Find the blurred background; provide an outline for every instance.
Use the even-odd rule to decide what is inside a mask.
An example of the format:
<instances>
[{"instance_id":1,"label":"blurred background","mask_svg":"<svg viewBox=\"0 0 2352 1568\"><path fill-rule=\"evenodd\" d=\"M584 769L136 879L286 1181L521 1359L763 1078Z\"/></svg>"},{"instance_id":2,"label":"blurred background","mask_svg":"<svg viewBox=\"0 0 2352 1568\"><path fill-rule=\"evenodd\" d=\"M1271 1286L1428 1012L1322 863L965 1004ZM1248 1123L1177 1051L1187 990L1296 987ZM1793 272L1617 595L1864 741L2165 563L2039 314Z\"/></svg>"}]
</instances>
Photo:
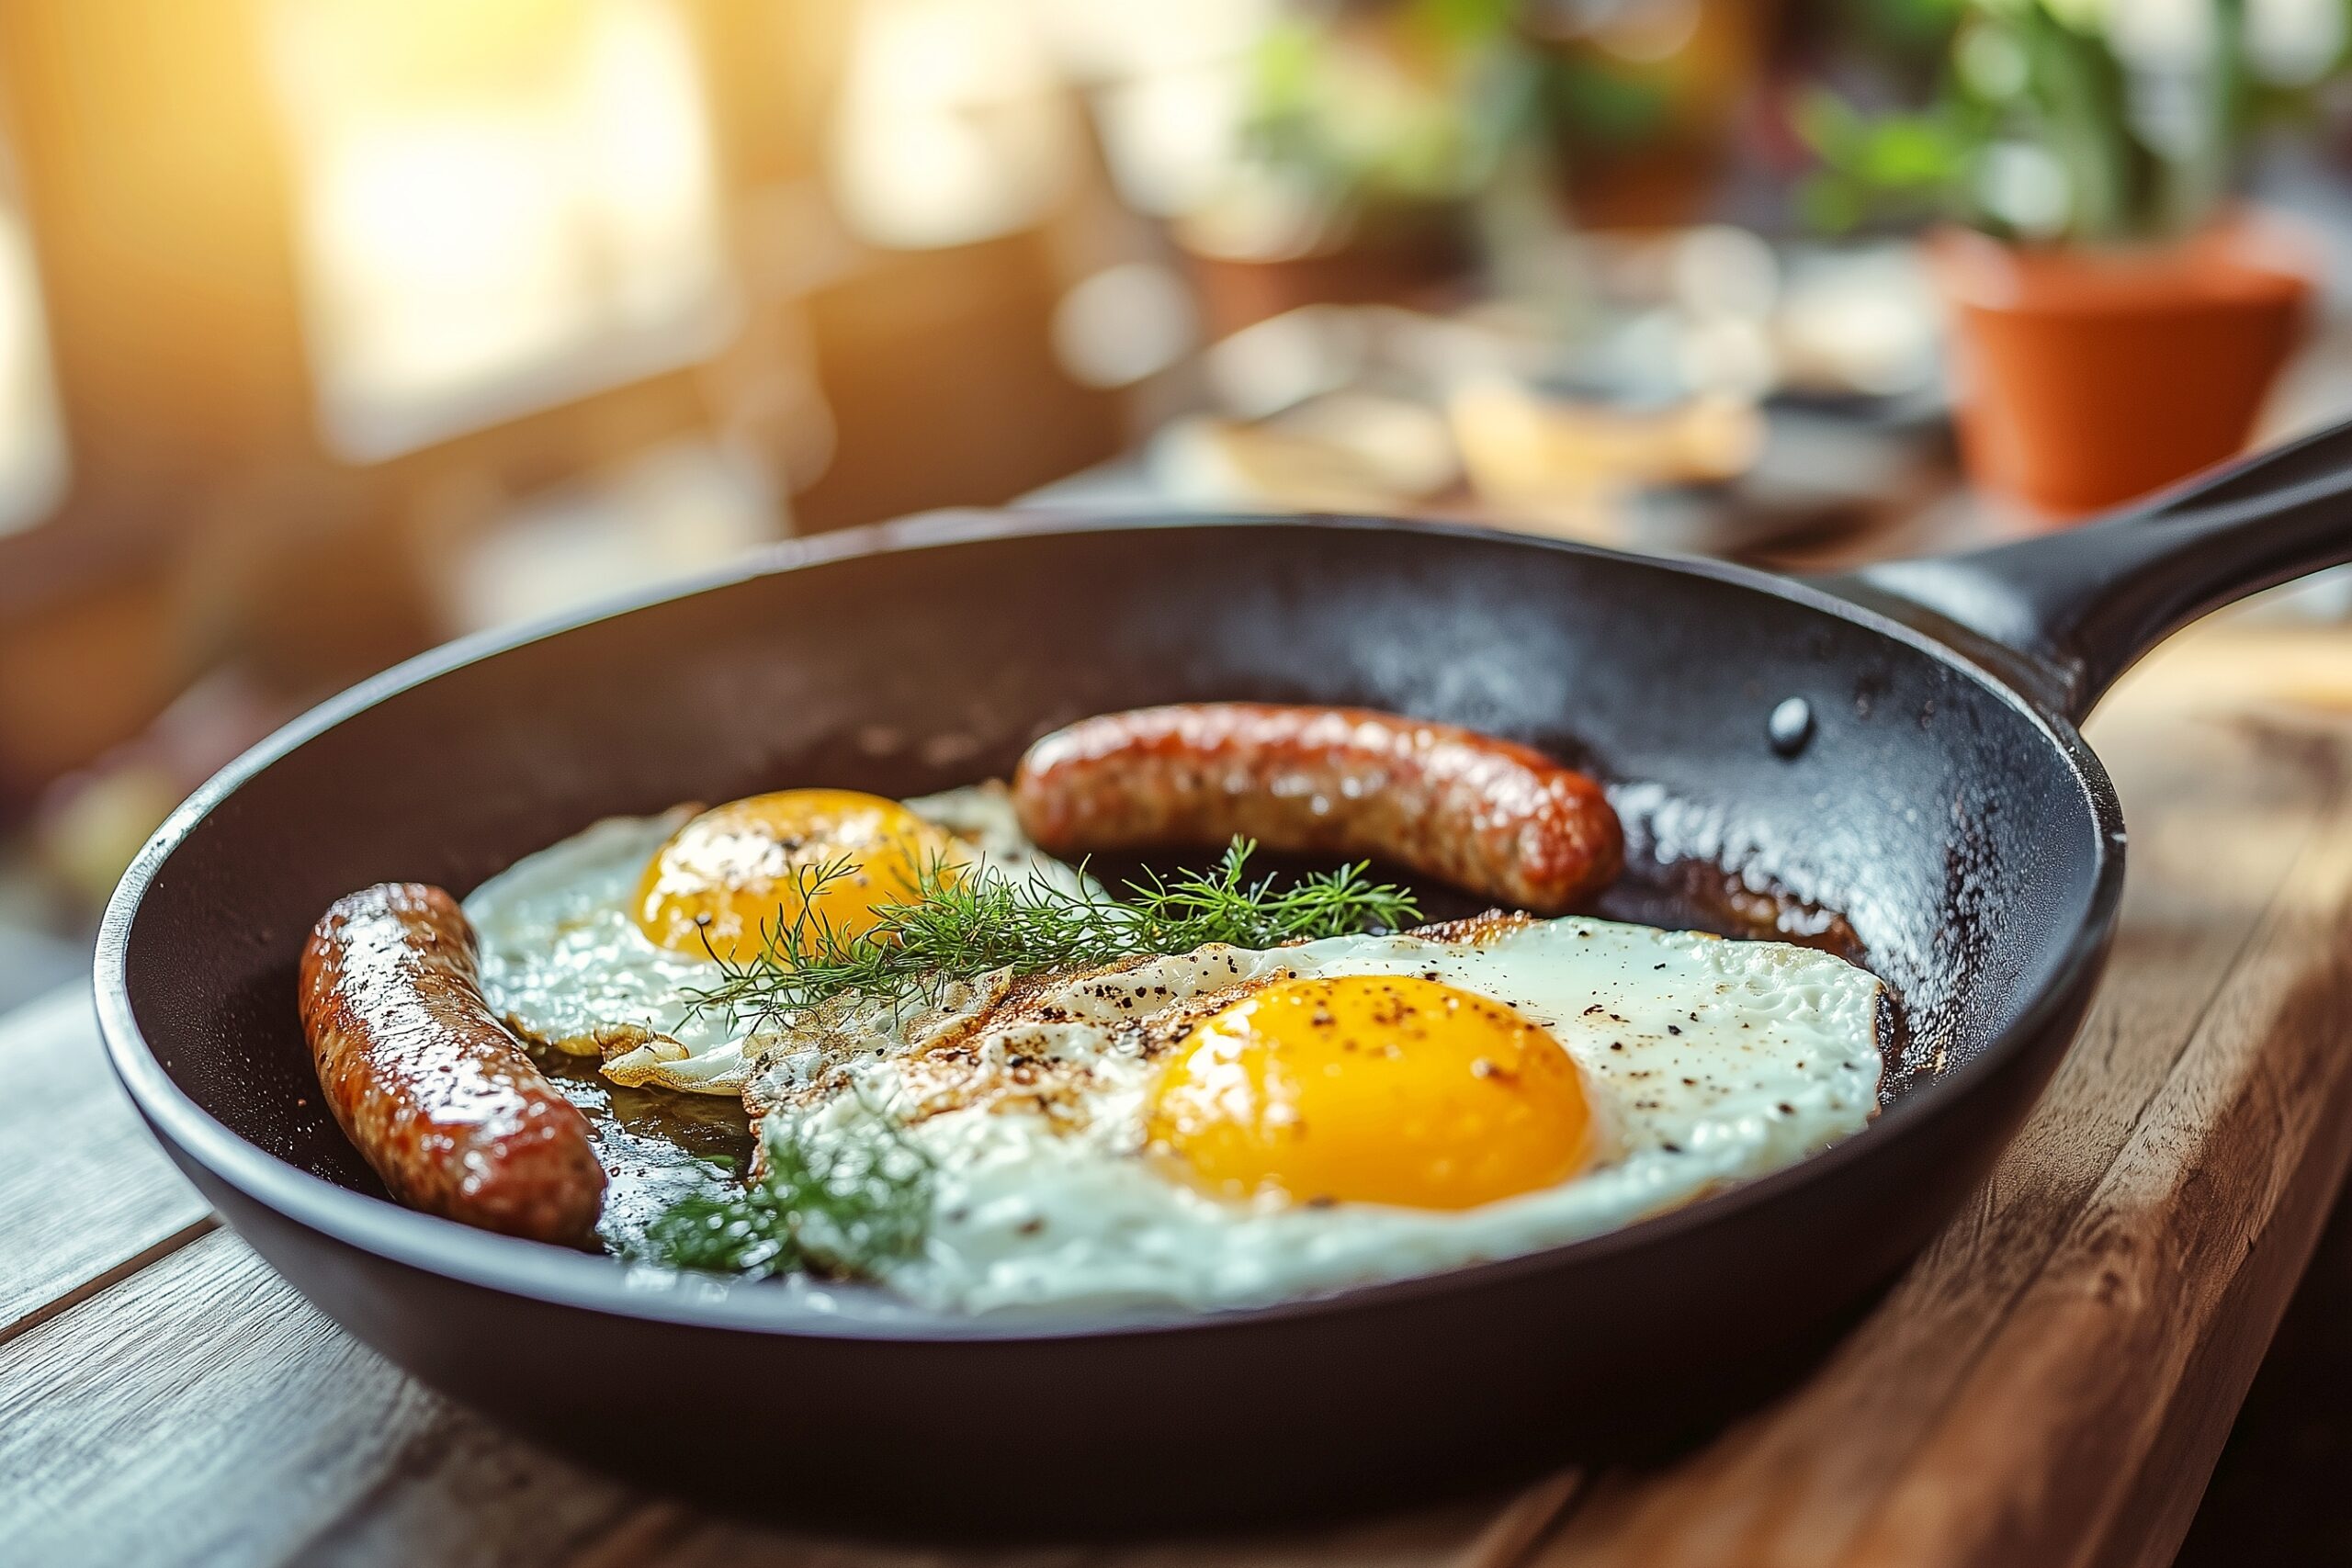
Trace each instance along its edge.
<instances>
[{"instance_id":1,"label":"blurred background","mask_svg":"<svg viewBox=\"0 0 2352 1568\"><path fill-rule=\"evenodd\" d=\"M80 973L96 908L130 854L189 786L278 723L353 680L448 637L628 591L789 536L956 503L1398 511L1803 570L2054 527L2241 448L2352 411L2352 0L0 0L0 1008ZM2336 615L2345 593L2301 592L2293 614Z\"/></svg>"}]
</instances>

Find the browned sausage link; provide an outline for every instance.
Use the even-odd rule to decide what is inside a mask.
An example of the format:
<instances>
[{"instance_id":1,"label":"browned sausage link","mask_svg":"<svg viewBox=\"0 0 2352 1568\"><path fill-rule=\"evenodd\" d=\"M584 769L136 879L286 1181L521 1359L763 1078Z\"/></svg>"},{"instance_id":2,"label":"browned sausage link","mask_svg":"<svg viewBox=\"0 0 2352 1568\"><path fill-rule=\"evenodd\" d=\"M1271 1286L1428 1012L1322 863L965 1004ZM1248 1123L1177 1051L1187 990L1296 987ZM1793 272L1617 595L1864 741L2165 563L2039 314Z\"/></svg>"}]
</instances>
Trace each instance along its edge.
<instances>
[{"instance_id":1,"label":"browned sausage link","mask_svg":"<svg viewBox=\"0 0 2352 1568\"><path fill-rule=\"evenodd\" d=\"M400 1202L479 1227L545 1241L579 1245L592 1240L606 1185L583 1114L551 1088L510 1033L491 1015L479 988L475 935L456 900L441 889L419 884L384 884L336 901L312 931L300 964L300 1010L326 1100L343 1129Z\"/></svg>"},{"instance_id":2,"label":"browned sausage link","mask_svg":"<svg viewBox=\"0 0 2352 1568\"><path fill-rule=\"evenodd\" d=\"M1460 728L1363 709L1204 703L1149 708L1085 719L1032 745L1015 775L1014 802L1024 830L1046 850L1061 853L1158 846L1221 844L1238 833L1278 850L1371 856L1391 861L1524 909L1556 914L1602 889L1623 868L1623 829L1597 783L1528 747Z\"/></svg>"}]
</instances>

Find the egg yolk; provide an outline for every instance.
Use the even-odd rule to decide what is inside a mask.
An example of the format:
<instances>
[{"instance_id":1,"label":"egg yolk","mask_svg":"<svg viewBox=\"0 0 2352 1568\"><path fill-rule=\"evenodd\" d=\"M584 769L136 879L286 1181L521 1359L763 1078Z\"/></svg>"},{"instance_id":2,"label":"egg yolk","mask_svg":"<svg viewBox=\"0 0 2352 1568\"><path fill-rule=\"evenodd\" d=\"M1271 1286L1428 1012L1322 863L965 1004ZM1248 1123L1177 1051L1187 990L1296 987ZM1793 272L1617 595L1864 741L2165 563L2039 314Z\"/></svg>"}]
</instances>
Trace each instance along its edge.
<instances>
[{"instance_id":1,"label":"egg yolk","mask_svg":"<svg viewBox=\"0 0 2352 1568\"><path fill-rule=\"evenodd\" d=\"M956 840L892 800L852 791L803 789L758 795L709 809L684 824L649 862L640 879L634 916L648 939L666 948L737 962L753 961L765 951L770 932L791 929L805 917L847 938L876 925L878 907L914 901L923 871L935 865L952 876L967 860Z\"/></svg>"},{"instance_id":2,"label":"egg yolk","mask_svg":"<svg viewBox=\"0 0 2352 1568\"><path fill-rule=\"evenodd\" d=\"M1457 1211L1558 1183L1585 1163L1591 1137L1589 1111L1577 1068L1555 1038L1504 1006L1471 992L1417 976L1351 976L1277 982L1221 1010L1193 1030L1153 1089L1148 1126L1154 1148L1179 1158L1193 1182L1216 1195L1239 1198L1272 1190L1299 1201L1341 1201Z\"/></svg>"}]
</instances>

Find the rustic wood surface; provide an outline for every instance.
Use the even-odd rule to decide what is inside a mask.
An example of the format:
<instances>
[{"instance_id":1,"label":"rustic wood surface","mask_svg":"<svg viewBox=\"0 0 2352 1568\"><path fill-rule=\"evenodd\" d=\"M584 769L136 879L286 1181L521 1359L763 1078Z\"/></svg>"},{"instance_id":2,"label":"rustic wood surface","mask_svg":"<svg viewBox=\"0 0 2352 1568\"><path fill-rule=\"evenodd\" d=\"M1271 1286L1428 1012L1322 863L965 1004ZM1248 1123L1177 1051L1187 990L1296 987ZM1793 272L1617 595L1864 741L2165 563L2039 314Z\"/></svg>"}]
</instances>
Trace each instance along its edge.
<instances>
[{"instance_id":1,"label":"rustic wood surface","mask_svg":"<svg viewBox=\"0 0 2352 1568\"><path fill-rule=\"evenodd\" d=\"M1534 1487L1345 1529L1246 1540L995 1553L991 1565L1482 1565L2141 1564L2169 1560L2352 1153L2352 637L2233 625L2200 627L2132 677L2091 727L2126 800L2132 868L2114 964L2080 1043L1993 1179L1881 1307L1802 1389L1660 1472L1558 1475ZM100 1061L85 997L61 994L0 1024L0 1563L433 1563L595 1568L923 1568L965 1557L814 1540L712 1517L578 1470L429 1393L318 1315L209 1216L150 1142Z\"/></svg>"}]
</instances>

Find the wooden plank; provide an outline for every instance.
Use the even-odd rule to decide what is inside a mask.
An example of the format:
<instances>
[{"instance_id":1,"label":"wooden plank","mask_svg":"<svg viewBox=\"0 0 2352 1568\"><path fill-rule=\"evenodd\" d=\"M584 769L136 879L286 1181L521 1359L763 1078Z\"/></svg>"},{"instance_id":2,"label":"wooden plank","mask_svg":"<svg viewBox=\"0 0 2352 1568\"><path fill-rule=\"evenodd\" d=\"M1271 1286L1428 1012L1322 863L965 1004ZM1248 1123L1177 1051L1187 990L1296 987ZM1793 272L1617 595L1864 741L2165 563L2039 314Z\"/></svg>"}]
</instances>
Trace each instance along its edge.
<instances>
[{"instance_id":1,"label":"wooden plank","mask_svg":"<svg viewBox=\"0 0 2352 1568\"><path fill-rule=\"evenodd\" d=\"M1146 1547L1049 1548L970 1552L804 1540L672 1509L572 1564L572 1568L1178 1568L1205 1562L1227 1568L1504 1568L1519 1562L1575 1492L1577 1475L1566 1472L1499 1504L1491 1497L1343 1528L1187 1540Z\"/></svg>"},{"instance_id":2,"label":"wooden plank","mask_svg":"<svg viewBox=\"0 0 2352 1568\"><path fill-rule=\"evenodd\" d=\"M947 1561L939 1553L821 1540L708 1516L602 1477L506 1435L413 1382L318 1314L230 1233L208 1235L0 1349L0 1470L23 1503L0 1511L0 1562L66 1568L216 1563L494 1564L503 1568L682 1568L705 1563L740 1568L913 1568ZM1216 1543L1216 1560L1236 1568L1305 1568L1338 1562L1506 1568L1565 1503L1571 1482L1557 1479L1511 1497L1476 1501L1341 1531ZM1136 1568L1197 1560L1203 1546L1132 1554L1021 1551L956 1560L1016 1568L1125 1563Z\"/></svg>"},{"instance_id":3,"label":"wooden plank","mask_svg":"<svg viewBox=\"0 0 2352 1568\"><path fill-rule=\"evenodd\" d=\"M1209 1562L1219 1568L1510 1568L1519 1562L1575 1495L1581 1474L1570 1470L1514 1493L1476 1498L1348 1526L1187 1540L1147 1546L1010 1551L986 1554L797 1543L796 1557L778 1556L779 1537L749 1527L679 1515L658 1543L638 1544L626 1558L599 1553L585 1568L779 1568L786 1562L810 1568L1181 1568Z\"/></svg>"},{"instance_id":4,"label":"wooden plank","mask_svg":"<svg viewBox=\"0 0 2352 1568\"><path fill-rule=\"evenodd\" d=\"M2133 872L2112 976L2052 1091L1976 1201L1815 1379L1793 1395L1663 1473L1610 1475L1540 1555L1545 1564L2156 1562L2168 1560L2342 1177L2352 1130L2352 1021L2344 1008L2352 910L2352 824L2342 820L2352 731L2308 706L2261 724L2185 720L2175 679L2152 670L2094 726L2135 829ZM2331 656L2339 681L2352 665L2341 648Z\"/></svg>"},{"instance_id":5,"label":"wooden plank","mask_svg":"<svg viewBox=\"0 0 2352 1568\"><path fill-rule=\"evenodd\" d=\"M12 1013L0 1032L0 1344L95 1288L209 1229L207 1205L157 1148L107 1067L98 1046L87 988L67 987Z\"/></svg>"},{"instance_id":6,"label":"wooden plank","mask_svg":"<svg viewBox=\"0 0 2352 1568\"><path fill-rule=\"evenodd\" d=\"M2194 1508L2178 1505L2200 1491L2246 1382L2303 1267L2352 1151L2352 821L2334 826L2300 862L2258 936L2100 1185L1977 1364L1967 1388L1902 1472L1852 1554L1857 1561L2087 1562L2096 1558L2158 1441L2165 1414L2184 1404L2189 1358L2219 1335L2254 1343L2257 1355L2229 1357L2235 1379L2221 1419L2195 1422L2206 1440L2176 1457L2165 1528L2137 1556L2168 1562ZM2258 1301L2241 1301L2235 1323L2217 1312L2248 1259L2266 1245L2290 1266L2269 1270Z\"/></svg>"},{"instance_id":7,"label":"wooden plank","mask_svg":"<svg viewBox=\"0 0 2352 1568\"><path fill-rule=\"evenodd\" d=\"M513 1440L429 1393L338 1330L275 1277L234 1235L222 1231L196 1241L104 1293L0 1347L0 1473L9 1477L10 1506L0 1510L0 1562L97 1568L124 1563L431 1562L527 1568L562 1562L627 1517L639 1499L556 1458Z\"/></svg>"}]
</instances>

